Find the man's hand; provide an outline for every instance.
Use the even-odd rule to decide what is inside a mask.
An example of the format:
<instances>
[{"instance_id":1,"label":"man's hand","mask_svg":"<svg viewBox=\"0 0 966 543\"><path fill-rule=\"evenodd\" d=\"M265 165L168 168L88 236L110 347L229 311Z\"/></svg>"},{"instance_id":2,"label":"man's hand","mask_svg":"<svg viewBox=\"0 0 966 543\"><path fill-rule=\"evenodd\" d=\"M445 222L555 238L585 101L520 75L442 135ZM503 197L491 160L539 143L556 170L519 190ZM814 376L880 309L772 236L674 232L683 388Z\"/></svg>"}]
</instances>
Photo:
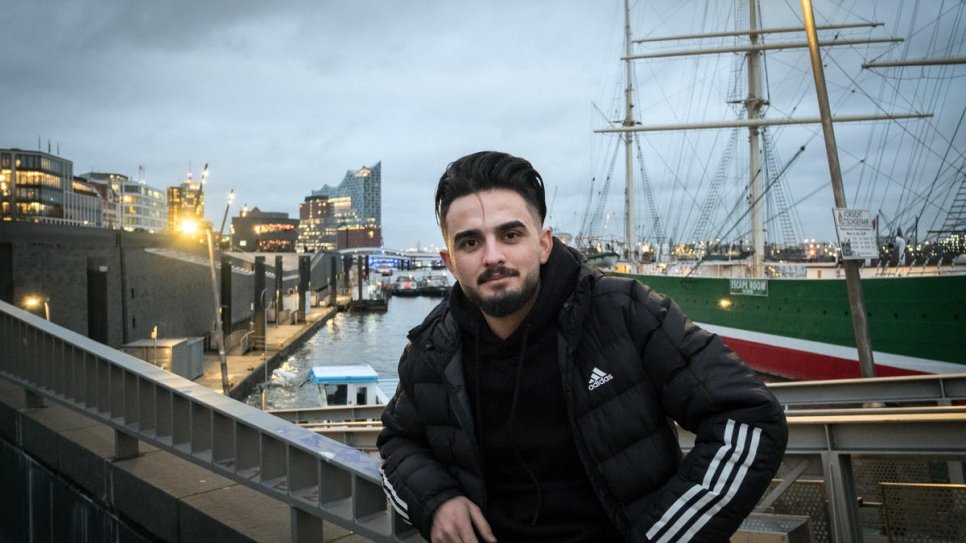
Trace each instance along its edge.
<instances>
[{"instance_id":1,"label":"man's hand","mask_svg":"<svg viewBox=\"0 0 966 543\"><path fill-rule=\"evenodd\" d=\"M431 531L431 543L478 543L476 532L487 542L493 543L497 541L488 523L479 508L466 497L460 496L448 500L438 507L433 516L433 523Z\"/></svg>"}]
</instances>

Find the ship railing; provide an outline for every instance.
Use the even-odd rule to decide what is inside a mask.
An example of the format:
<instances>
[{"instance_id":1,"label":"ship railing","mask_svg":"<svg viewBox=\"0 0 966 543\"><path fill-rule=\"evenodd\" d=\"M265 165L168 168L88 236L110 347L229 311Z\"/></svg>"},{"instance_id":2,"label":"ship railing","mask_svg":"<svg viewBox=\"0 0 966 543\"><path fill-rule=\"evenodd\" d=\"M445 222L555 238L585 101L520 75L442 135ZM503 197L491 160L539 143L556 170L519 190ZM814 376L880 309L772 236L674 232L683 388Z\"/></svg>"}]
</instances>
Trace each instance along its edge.
<instances>
[{"instance_id":1,"label":"ship railing","mask_svg":"<svg viewBox=\"0 0 966 543\"><path fill-rule=\"evenodd\" d=\"M949 405L966 400L966 373L956 373L890 377L845 379L837 380L780 382L768 384L769 388L787 409L795 409L809 406L814 407L877 404L890 404L905 405L916 404Z\"/></svg>"},{"instance_id":2,"label":"ship railing","mask_svg":"<svg viewBox=\"0 0 966 543\"><path fill-rule=\"evenodd\" d=\"M136 458L142 441L289 505L291 514L291 541L321 541L323 519L376 542L406 541L414 537L416 531L391 509L382 489L377 460L370 455L283 420L52 323L6 303L0 301L0 375L24 388L27 407L41 407L48 399L114 429L115 459Z\"/></svg>"}]
</instances>

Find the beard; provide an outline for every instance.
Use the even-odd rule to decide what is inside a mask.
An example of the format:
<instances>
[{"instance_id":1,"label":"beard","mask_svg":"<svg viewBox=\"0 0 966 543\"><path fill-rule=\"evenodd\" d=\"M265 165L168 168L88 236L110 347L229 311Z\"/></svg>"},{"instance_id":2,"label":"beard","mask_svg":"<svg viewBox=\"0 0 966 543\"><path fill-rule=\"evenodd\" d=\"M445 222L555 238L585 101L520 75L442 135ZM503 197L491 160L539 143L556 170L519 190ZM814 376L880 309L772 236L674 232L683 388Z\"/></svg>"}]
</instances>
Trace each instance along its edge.
<instances>
[{"instance_id":1,"label":"beard","mask_svg":"<svg viewBox=\"0 0 966 543\"><path fill-rule=\"evenodd\" d=\"M498 292L488 297L483 297L478 289L464 289L465 296L484 313L495 318L503 318L519 311L536 295L539 287L539 274L535 273L524 277L524 283L520 289L509 289ZM484 283L495 275L514 276L520 276L519 271L503 267L487 269L480 276L477 282L477 286Z\"/></svg>"}]
</instances>

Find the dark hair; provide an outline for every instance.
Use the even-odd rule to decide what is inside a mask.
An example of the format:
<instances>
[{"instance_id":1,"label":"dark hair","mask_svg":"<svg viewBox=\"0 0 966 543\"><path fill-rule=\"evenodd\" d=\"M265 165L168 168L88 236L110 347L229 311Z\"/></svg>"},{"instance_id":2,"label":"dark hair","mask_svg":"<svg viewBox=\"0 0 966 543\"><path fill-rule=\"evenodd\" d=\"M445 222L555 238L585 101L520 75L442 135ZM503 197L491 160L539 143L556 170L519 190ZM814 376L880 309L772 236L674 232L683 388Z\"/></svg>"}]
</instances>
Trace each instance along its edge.
<instances>
[{"instance_id":1,"label":"dark hair","mask_svg":"<svg viewBox=\"0 0 966 543\"><path fill-rule=\"evenodd\" d=\"M444 219L452 202L457 198L482 191L496 189L507 189L519 193L527 204L537 211L542 224L546 216L545 188L541 176L527 160L504 153L492 151L483 151L464 156L449 164L446 170L440 179L435 196L435 206L437 221L445 229Z\"/></svg>"}]
</instances>

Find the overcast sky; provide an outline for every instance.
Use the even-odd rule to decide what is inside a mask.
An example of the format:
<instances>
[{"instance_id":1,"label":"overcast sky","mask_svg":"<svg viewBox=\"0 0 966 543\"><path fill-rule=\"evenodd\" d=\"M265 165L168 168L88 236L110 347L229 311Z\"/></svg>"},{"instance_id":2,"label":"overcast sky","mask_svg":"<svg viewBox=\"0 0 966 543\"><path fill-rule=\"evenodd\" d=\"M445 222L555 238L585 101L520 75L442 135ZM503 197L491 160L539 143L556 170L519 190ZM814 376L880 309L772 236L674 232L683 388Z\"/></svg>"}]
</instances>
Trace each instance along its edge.
<instances>
[{"instance_id":1,"label":"overcast sky","mask_svg":"<svg viewBox=\"0 0 966 543\"><path fill-rule=\"evenodd\" d=\"M439 245L441 240L432 212L433 187L447 163L464 154L484 149L502 150L530 159L547 182L554 226L576 233L587 204L590 180L609 160L604 137L591 134L605 122L593 104L610 115L620 87L623 17L620 0L358 1L269 2L251 1L72 1L7 0L3 10L7 23L0 35L0 147L52 148L74 163L75 174L95 170L136 176L143 164L147 183L161 188L180 183L190 167L197 179L205 162L210 165L206 214L218 224L230 189L236 193L232 216L244 205L297 216L297 205L314 189L340 182L346 171L382 161L383 228L386 248ZM703 2L633 1L635 36L678 34L708 28L727 29L728 9L706 10ZM636 69L645 98L638 111L659 119L663 113L650 98L696 77L658 64ZM819 20L894 18L896 2L816 1ZM710 176L715 161L691 157L697 167L673 160L662 174L662 138L645 139L644 155L655 154L652 177ZM764 24L795 21L800 3L772 1L781 13ZM948 116L958 116L964 101L962 77L943 103L958 104ZM673 199L655 187L659 207L694 206L686 197ZM795 168L828 179L824 162L802 160ZM799 187L791 199L803 198L812 189ZM807 56L787 64L807 69ZM814 205L828 213L830 196ZM962 157L962 134L951 155ZM830 235L826 226L814 226L818 237ZM667 76L658 89L646 85ZM795 151L784 151L780 159L787 162ZM953 52L962 55L962 38ZM821 139L808 148L821 150ZM773 84L791 83L776 76Z\"/></svg>"}]
</instances>

